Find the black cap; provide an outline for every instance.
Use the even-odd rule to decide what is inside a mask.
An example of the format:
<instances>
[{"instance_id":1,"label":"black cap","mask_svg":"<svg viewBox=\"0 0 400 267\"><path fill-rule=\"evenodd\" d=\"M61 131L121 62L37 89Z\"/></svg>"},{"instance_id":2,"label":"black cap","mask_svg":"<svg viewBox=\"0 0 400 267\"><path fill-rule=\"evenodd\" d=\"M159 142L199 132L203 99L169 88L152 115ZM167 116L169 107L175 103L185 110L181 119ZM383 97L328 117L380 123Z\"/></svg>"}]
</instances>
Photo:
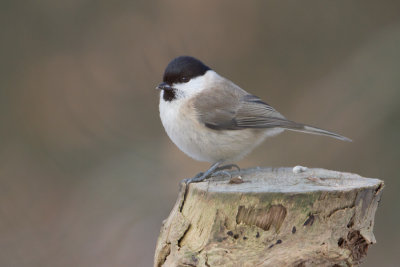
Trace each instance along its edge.
<instances>
[{"instance_id":1,"label":"black cap","mask_svg":"<svg viewBox=\"0 0 400 267\"><path fill-rule=\"evenodd\" d=\"M167 66L164 73L163 80L167 84L171 85L175 83L183 83L187 82L191 79L203 75L207 71L211 69L199 60L193 57L187 56L179 56L171 61Z\"/></svg>"}]
</instances>

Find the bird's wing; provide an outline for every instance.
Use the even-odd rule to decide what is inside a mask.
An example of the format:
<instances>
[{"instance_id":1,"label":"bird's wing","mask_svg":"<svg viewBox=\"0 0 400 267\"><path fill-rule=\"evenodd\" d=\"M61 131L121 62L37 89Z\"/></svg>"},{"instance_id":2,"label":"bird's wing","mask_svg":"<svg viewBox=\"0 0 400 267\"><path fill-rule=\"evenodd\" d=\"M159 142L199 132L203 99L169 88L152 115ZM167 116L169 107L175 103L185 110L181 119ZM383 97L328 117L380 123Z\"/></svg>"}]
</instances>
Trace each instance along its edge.
<instances>
[{"instance_id":1,"label":"bird's wing","mask_svg":"<svg viewBox=\"0 0 400 267\"><path fill-rule=\"evenodd\" d=\"M289 122L282 115L269 105L264 102L259 98L248 93L236 86L233 85L228 88L216 88L203 92L196 96L194 103L194 107L198 115L199 121L208 127L215 130L238 130L248 128L266 128L281 127Z\"/></svg>"},{"instance_id":2,"label":"bird's wing","mask_svg":"<svg viewBox=\"0 0 400 267\"><path fill-rule=\"evenodd\" d=\"M335 133L311 126L287 120L286 118L269 105L256 96L250 94L233 84L228 87L216 88L210 92L204 92L197 95L194 101L194 107L198 115L199 121L209 128L216 130L238 130L252 128L281 128L296 131L327 136L346 141L351 141L350 139Z\"/></svg>"},{"instance_id":3,"label":"bird's wing","mask_svg":"<svg viewBox=\"0 0 400 267\"><path fill-rule=\"evenodd\" d=\"M290 122L284 118L284 117L271 106L264 102L259 98L253 95L248 94L241 97L239 103L239 108L235 116L235 120L237 127L242 128L267 128L282 127Z\"/></svg>"}]
</instances>

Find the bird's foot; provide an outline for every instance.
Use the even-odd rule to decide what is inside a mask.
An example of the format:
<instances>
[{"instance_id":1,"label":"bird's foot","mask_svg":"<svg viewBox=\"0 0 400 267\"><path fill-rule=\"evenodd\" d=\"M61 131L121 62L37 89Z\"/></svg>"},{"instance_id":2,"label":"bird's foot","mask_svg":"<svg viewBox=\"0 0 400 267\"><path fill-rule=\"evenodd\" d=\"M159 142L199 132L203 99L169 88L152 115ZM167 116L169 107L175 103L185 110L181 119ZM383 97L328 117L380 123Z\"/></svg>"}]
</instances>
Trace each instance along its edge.
<instances>
[{"instance_id":1,"label":"bird's foot","mask_svg":"<svg viewBox=\"0 0 400 267\"><path fill-rule=\"evenodd\" d=\"M208 178L217 176L222 175L229 176L227 177L232 178L231 174L230 173L225 170L227 170L235 168L239 171L240 171L240 167L239 166L235 164L231 164L225 165L218 167L219 163L214 163L216 164L212 165L210 169L205 172L201 172L196 175L195 177L191 178L183 179L185 180L181 181L187 184L198 182L202 182L204 180Z\"/></svg>"},{"instance_id":2,"label":"bird's foot","mask_svg":"<svg viewBox=\"0 0 400 267\"><path fill-rule=\"evenodd\" d=\"M208 169L208 170L203 173L200 173L195 176L195 177L187 179L184 180L185 183L188 184L195 182L200 182L207 178L209 178L215 171L218 167L223 161L219 161L215 163Z\"/></svg>"},{"instance_id":3,"label":"bird's foot","mask_svg":"<svg viewBox=\"0 0 400 267\"><path fill-rule=\"evenodd\" d=\"M201 182L211 177L215 177L221 175L226 175L230 177L231 177L231 174L228 172L223 170L219 170L211 173L204 173L202 172L198 174L194 177L185 179L181 181L187 184Z\"/></svg>"}]
</instances>

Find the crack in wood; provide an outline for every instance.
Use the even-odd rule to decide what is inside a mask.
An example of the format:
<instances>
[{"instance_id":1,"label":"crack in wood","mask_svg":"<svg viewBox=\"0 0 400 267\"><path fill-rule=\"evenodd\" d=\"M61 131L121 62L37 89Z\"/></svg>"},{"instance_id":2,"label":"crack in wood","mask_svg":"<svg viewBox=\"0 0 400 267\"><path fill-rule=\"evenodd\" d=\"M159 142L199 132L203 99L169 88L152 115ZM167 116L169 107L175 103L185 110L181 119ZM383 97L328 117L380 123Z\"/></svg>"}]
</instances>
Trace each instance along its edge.
<instances>
[{"instance_id":1,"label":"crack in wood","mask_svg":"<svg viewBox=\"0 0 400 267\"><path fill-rule=\"evenodd\" d=\"M159 258L161 259L157 266L160 267L163 265L169 255L170 255L171 251L171 244L169 243L165 243L164 246L160 252L160 255L164 255L163 256Z\"/></svg>"},{"instance_id":2,"label":"crack in wood","mask_svg":"<svg viewBox=\"0 0 400 267\"><path fill-rule=\"evenodd\" d=\"M366 256L368 249L369 245L368 243L358 230L356 230L348 232L346 239L342 237L338 240L338 246L341 248L345 248L349 250L350 250L353 261L357 264L361 263L361 259Z\"/></svg>"},{"instance_id":3,"label":"crack in wood","mask_svg":"<svg viewBox=\"0 0 400 267\"><path fill-rule=\"evenodd\" d=\"M181 248L181 243L187 233L191 227L191 224L189 224L189 225L185 230L180 238L178 239L177 244L178 247Z\"/></svg>"},{"instance_id":4,"label":"crack in wood","mask_svg":"<svg viewBox=\"0 0 400 267\"><path fill-rule=\"evenodd\" d=\"M306 221L304 222L303 226L307 226L308 225L312 226L314 222L315 218L314 214L310 214Z\"/></svg>"}]
</instances>

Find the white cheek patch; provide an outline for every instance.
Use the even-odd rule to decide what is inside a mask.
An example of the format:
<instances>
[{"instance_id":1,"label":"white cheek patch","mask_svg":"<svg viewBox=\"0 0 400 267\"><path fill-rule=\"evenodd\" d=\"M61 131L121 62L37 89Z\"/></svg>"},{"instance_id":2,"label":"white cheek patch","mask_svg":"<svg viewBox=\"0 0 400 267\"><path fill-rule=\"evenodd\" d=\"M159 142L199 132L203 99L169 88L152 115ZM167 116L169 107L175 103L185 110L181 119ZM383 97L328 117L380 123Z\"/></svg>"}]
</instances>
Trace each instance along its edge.
<instances>
[{"instance_id":1,"label":"white cheek patch","mask_svg":"<svg viewBox=\"0 0 400 267\"><path fill-rule=\"evenodd\" d=\"M173 84L173 87L177 89L177 96L180 98L189 98L195 95L208 88L210 83L212 83L216 76L218 76L219 75L214 72L215 71L209 70L203 76L195 77L197 78L192 78L189 82L185 83Z\"/></svg>"}]
</instances>

